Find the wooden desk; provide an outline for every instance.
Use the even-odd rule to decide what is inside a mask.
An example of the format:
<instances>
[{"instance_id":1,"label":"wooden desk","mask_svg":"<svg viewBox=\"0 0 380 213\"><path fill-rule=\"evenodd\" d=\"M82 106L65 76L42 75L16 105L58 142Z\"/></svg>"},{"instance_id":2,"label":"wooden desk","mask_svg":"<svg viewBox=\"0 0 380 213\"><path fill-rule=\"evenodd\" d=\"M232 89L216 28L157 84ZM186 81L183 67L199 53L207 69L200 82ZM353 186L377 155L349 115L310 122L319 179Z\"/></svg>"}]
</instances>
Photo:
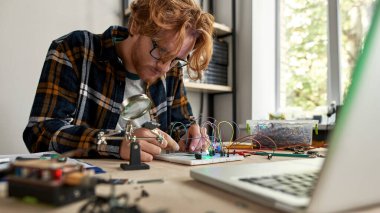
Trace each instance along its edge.
<instances>
[{"instance_id":1,"label":"wooden desk","mask_svg":"<svg viewBox=\"0 0 380 213\"><path fill-rule=\"evenodd\" d=\"M164 183L130 184L116 185L116 194L127 192L131 202L140 195L142 188L149 192L149 197L143 198L138 202L142 210L149 212L157 212L160 210L166 210L166 212L180 213L191 212L213 212L217 213L226 212L278 212L245 199L205 184L196 181L191 178L189 174L190 169L194 167L160 161L149 162L150 170L132 171L123 171L119 168L120 160L105 160L85 160L85 161L102 168L108 172L98 175L107 178L126 178L136 180L153 179L160 178L164 179ZM42 204L28 204L12 198L7 198L7 192L6 185L4 182L0 184L0 200L1 212L68 212L77 212L86 201L83 201L57 208ZM251 156L242 161L216 164L212 165L213 166L235 165L245 163L262 163L271 162L264 156ZM96 190L100 194L108 195L110 191L110 187L106 185L99 185ZM297 160L296 158L278 157L273 157L272 161L291 160ZM366 210L366 212L379 212L380 207ZM203 165L198 167L210 166L211 165Z\"/></svg>"}]
</instances>

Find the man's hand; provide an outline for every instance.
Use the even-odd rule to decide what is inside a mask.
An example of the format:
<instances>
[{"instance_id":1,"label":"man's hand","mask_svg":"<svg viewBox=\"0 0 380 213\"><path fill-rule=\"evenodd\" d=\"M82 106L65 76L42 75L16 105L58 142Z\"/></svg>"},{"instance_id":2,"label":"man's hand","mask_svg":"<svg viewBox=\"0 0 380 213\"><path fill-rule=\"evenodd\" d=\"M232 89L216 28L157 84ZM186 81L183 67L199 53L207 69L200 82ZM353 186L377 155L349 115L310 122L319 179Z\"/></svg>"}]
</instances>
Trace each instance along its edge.
<instances>
[{"instance_id":1,"label":"man's hand","mask_svg":"<svg viewBox=\"0 0 380 213\"><path fill-rule=\"evenodd\" d=\"M179 142L179 150L183 152L188 151L190 152L203 151L207 150L211 143L207 134L207 129L203 127L204 128L200 128L198 124L194 124L192 125L191 125L187 132L187 135L184 135Z\"/></svg>"},{"instance_id":2,"label":"man's hand","mask_svg":"<svg viewBox=\"0 0 380 213\"><path fill-rule=\"evenodd\" d=\"M162 149L177 151L179 150L178 144L166 133L158 129L151 130L144 128L139 128L134 131L133 135L137 137L137 138L142 137L149 137L149 139L137 139L140 145L141 149L141 161L146 162L152 161L154 155L160 154ZM122 159L129 160L130 158L130 141L123 140L120 147L120 155ZM162 135L163 139L161 143L157 139L157 134Z\"/></svg>"}]
</instances>

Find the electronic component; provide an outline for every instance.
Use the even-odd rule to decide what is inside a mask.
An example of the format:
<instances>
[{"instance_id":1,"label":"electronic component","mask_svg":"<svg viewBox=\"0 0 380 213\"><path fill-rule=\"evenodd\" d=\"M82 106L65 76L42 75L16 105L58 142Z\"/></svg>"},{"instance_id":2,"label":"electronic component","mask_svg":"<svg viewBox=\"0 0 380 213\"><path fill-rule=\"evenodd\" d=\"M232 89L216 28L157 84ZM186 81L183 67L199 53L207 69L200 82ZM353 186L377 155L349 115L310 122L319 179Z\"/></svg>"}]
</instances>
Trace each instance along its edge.
<instances>
[{"instance_id":1,"label":"electronic component","mask_svg":"<svg viewBox=\"0 0 380 213\"><path fill-rule=\"evenodd\" d=\"M117 196L115 194L115 186L111 184L111 192L110 196L94 196L86 203L81 207L79 211L80 213L91 212L91 213L98 212L121 212L136 213L140 213L142 212L135 203L133 206L128 204L128 194L124 193ZM144 190L142 190L140 197L136 198L136 202L143 198L147 197L150 195Z\"/></svg>"},{"instance_id":2,"label":"electronic component","mask_svg":"<svg viewBox=\"0 0 380 213\"><path fill-rule=\"evenodd\" d=\"M136 181L137 184L141 184L152 183L164 183L164 180L162 179L148 179L146 180L140 180Z\"/></svg>"},{"instance_id":3,"label":"electronic component","mask_svg":"<svg viewBox=\"0 0 380 213\"><path fill-rule=\"evenodd\" d=\"M243 160L244 158L243 156L236 154L234 155L230 154L229 157L219 155L221 154L219 153L215 153L215 155L211 156L205 152L203 153L202 154L202 159L196 159L194 153L174 153L155 155L154 158L160 160L176 163L188 165L197 165L210 164L227 162Z\"/></svg>"},{"instance_id":4,"label":"electronic component","mask_svg":"<svg viewBox=\"0 0 380 213\"><path fill-rule=\"evenodd\" d=\"M148 121L146 122L141 126L144 128L146 128L152 130L160 127L160 124L156 122L152 121Z\"/></svg>"},{"instance_id":5,"label":"electronic component","mask_svg":"<svg viewBox=\"0 0 380 213\"><path fill-rule=\"evenodd\" d=\"M127 183L129 183L129 180L127 179L106 179L98 178L96 180L98 185L99 184L106 184L121 185Z\"/></svg>"},{"instance_id":6,"label":"electronic component","mask_svg":"<svg viewBox=\"0 0 380 213\"><path fill-rule=\"evenodd\" d=\"M197 159L202 159L202 153L200 153L198 152L194 154L196 160Z\"/></svg>"},{"instance_id":7,"label":"electronic component","mask_svg":"<svg viewBox=\"0 0 380 213\"><path fill-rule=\"evenodd\" d=\"M271 153L268 153L267 158L269 160L271 160L273 156Z\"/></svg>"},{"instance_id":8,"label":"electronic component","mask_svg":"<svg viewBox=\"0 0 380 213\"><path fill-rule=\"evenodd\" d=\"M317 121L313 120L299 120L295 121L285 120L247 120L247 126L248 134L252 135L251 138L253 142L260 146L260 150L262 147L271 148L276 148L274 149L296 146L302 146L309 147L312 143L312 135L314 127L317 125Z\"/></svg>"},{"instance_id":9,"label":"electronic component","mask_svg":"<svg viewBox=\"0 0 380 213\"><path fill-rule=\"evenodd\" d=\"M209 148L209 156L215 156L215 150L213 148Z\"/></svg>"},{"instance_id":10,"label":"electronic component","mask_svg":"<svg viewBox=\"0 0 380 213\"><path fill-rule=\"evenodd\" d=\"M8 176L8 194L10 197L23 198L28 198L38 202L42 202L58 206L77 201L94 195L96 180L90 177L88 171L85 170L82 165L74 164L68 164L63 162L59 162L55 160L29 160L15 161L11 166L12 174Z\"/></svg>"},{"instance_id":11,"label":"electronic component","mask_svg":"<svg viewBox=\"0 0 380 213\"><path fill-rule=\"evenodd\" d=\"M255 155L268 156L268 160L269 159L269 155L271 155L270 159L271 158L274 156L289 157L308 158L312 158L313 156L306 154L301 154L287 153L271 152L273 153L265 152L260 152L256 151L258 152L254 152Z\"/></svg>"}]
</instances>

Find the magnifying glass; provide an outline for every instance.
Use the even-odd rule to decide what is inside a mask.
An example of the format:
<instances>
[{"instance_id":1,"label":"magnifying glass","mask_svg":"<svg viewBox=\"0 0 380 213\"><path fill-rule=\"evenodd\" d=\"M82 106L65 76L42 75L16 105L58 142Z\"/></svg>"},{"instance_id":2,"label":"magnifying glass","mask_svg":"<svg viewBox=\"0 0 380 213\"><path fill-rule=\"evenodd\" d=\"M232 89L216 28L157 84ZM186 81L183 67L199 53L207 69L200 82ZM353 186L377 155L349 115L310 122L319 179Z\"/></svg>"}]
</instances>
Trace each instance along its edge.
<instances>
[{"instance_id":1,"label":"magnifying glass","mask_svg":"<svg viewBox=\"0 0 380 213\"><path fill-rule=\"evenodd\" d=\"M143 94L139 94L130 97L126 99L122 102L121 117L127 121L135 119L140 117L146 113L151 107L152 103L150 99L147 95Z\"/></svg>"}]
</instances>

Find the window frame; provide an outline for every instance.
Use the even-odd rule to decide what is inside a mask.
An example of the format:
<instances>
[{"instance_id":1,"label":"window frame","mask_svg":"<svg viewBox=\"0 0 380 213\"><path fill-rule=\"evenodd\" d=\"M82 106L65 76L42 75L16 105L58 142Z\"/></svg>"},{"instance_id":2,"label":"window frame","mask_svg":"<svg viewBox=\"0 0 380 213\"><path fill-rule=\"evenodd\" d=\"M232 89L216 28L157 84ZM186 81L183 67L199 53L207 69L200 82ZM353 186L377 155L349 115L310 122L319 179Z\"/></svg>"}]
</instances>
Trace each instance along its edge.
<instances>
[{"instance_id":1,"label":"window frame","mask_svg":"<svg viewBox=\"0 0 380 213\"><path fill-rule=\"evenodd\" d=\"M327 34L328 39L327 48L327 58L328 62L327 71L327 104L334 102L338 105L340 105L342 101L341 92L341 87L342 83L341 78L341 64L340 55L341 31L339 9L339 0L325 0L329 2L327 2L328 15L327 19L328 21L327 25L328 27ZM275 19L276 20L275 27L276 34L275 39L275 83L275 107L277 111L281 108L280 99L280 83L281 79L280 60L281 60L280 56L281 52L280 44L280 6L281 2L280 0L276 0L275 11L276 16Z\"/></svg>"}]
</instances>

